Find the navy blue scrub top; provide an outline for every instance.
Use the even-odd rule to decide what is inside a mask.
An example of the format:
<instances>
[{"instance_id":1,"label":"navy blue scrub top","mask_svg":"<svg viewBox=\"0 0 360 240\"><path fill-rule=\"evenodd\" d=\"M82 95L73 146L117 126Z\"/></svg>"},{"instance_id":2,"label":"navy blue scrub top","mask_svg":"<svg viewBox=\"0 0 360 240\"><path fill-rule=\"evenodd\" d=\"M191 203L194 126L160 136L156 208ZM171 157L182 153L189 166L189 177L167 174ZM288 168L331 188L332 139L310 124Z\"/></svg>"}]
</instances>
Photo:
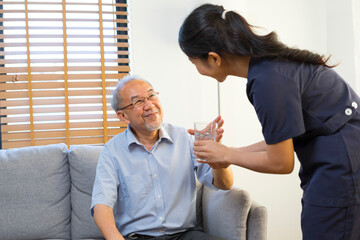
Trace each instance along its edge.
<instances>
[{"instance_id":1,"label":"navy blue scrub top","mask_svg":"<svg viewBox=\"0 0 360 240\"><path fill-rule=\"evenodd\" d=\"M340 76L332 69L316 65L288 61L251 58L248 74L247 93L249 99L255 109L262 126L263 135L267 144L275 144L293 137L294 149L301 164L299 175L301 180L301 186L304 191L303 199L306 203L318 206L342 207L360 204L360 98Z\"/></svg>"}]
</instances>

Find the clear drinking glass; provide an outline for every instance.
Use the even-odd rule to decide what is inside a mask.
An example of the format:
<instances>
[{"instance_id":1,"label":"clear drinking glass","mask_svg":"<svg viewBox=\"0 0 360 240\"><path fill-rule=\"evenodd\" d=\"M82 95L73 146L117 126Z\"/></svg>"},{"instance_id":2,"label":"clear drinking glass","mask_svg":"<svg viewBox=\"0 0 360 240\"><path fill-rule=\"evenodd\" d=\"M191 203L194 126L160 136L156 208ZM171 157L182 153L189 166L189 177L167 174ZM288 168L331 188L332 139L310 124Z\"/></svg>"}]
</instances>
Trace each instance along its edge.
<instances>
[{"instance_id":1,"label":"clear drinking glass","mask_svg":"<svg viewBox=\"0 0 360 240\"><path fill-rule=\"evenodd\" d=\"M216 137L216 133L217 125L215 122L195 122L194 125L194 132L195 140L211 140L215 141Z\"/></svg>"}]
</instances>

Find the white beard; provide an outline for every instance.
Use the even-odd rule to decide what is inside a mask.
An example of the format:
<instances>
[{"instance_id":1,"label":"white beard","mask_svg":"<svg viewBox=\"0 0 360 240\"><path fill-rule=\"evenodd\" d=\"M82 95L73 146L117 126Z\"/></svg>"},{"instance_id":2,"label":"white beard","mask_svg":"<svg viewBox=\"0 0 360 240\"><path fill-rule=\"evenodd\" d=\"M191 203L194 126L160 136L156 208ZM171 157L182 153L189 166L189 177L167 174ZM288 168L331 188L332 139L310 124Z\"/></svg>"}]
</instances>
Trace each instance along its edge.
<instances>
[{"instance_id":1,"label":"white beard","mask_svg":"<svg viewBox=\"0 0 360 240\"><path fill-rule=\"evenodd\" d=\"M148 125L146 122L145 124L145 128L146 126L147 130L151 131L155 131L160 129L162 124L162 120L158 123L160 124L152 125Z\"/></svg>"},{"instance_id":2,"label":"white beard","mask_svg":"<svg viewBox=\"0 0 360 240\"><path fill-rule=\"evenodd\" d=\"M148 131L156 131L160 129L163 121L162 116L160 113L160 109L156 108L156 110L153 110L152 113L157 113L159 118L159 121L155 123L149 124L145 121L145 126ZM149 112L148 114L150 114Z\"/></svg>"}]
</instances>

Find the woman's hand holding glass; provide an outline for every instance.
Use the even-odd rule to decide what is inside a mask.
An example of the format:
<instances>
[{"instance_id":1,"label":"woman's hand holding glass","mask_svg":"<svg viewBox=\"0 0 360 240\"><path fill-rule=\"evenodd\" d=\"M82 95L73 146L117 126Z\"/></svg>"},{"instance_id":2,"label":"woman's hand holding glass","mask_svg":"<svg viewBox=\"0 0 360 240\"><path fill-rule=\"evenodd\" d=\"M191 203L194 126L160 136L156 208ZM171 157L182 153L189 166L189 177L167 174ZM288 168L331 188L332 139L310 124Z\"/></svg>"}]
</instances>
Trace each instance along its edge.
<instances>
[{"instance_id":1,"label":"woman's hand holding glass","mask_svg":"<svg viewBox=\"0 0 360 240\"><path fill-rule=\"evenodd\" d=\"M220 143L208 140L202 140L198 141L195 141L194 144L194 148L193 146L195 156L200 159L198 162L205 163L209 164L212 168L216 169L217 168L226 168L231 165L225 161L224 157L228 149L229 148L225 146Z\"/></svg>"}]
</instances>

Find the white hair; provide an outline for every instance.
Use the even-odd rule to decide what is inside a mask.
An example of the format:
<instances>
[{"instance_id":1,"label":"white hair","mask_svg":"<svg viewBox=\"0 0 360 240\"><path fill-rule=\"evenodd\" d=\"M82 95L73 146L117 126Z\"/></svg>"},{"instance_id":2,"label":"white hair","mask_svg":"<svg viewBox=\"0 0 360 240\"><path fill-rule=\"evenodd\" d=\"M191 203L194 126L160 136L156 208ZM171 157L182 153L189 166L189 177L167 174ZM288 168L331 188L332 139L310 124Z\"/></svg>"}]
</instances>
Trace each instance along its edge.
<instances>
[{"instance_id":1,"label":"white hair","mask_svg":"<svg viewBox=\"0 0 360 240\"><path fill-rule=\"evenodd\" d=\"M144 79L136 75L128 75L119 80L117 85L113 92L111 100L111 105L116 113L122 104L123 100L121 95L119 92L119 91L125 84L134 80L138 80L143 81L150 85L152 87L153 87L151 83Z\"/></svg>"}]
</instances>

